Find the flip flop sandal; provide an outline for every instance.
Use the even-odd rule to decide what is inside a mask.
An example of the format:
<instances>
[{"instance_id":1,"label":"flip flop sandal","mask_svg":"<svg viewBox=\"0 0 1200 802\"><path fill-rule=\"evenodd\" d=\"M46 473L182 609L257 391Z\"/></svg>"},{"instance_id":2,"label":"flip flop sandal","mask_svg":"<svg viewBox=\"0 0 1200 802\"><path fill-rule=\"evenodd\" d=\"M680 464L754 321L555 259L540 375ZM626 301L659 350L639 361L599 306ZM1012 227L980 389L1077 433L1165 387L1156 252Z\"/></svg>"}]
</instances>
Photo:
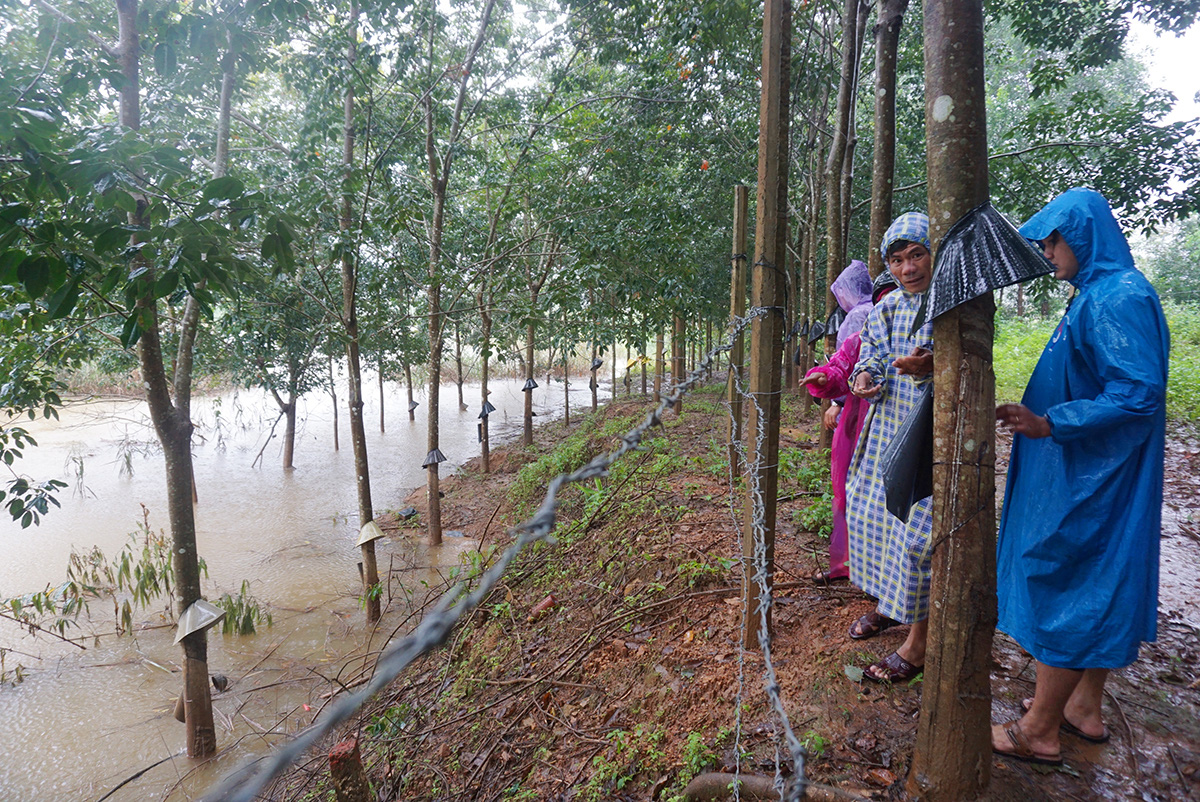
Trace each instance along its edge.
<instances>
[{"instance_id":1,"label":"flip flop sandal","mask_svg":"<svg viewBox=\"0 0 1200 802\"><path fill-rule=\"evenodd\" d=\"M1049 755L1039 754L1034 751L1027 738L1021 729L1019 721L1016 720L1000 725L1014 748L1010 751L1002 750L993 746L993 753L1002 757L1038 765L1053 766L1061 766L1063 762L1061 755Z\"/></svg>"},{"instance_id":2,"label":"flip flop sandal","mask_svg":"<svg viewBox=\"0 0 1200 802\"><path fill-rule=\"evenodd\" d=\"M894 651L882 659L871 665L863 674L864 678L878 683L887 682L894 684L911 680L923 671L923 665L917 666L910 663ZM877 676L872 669L885 673L885 676Z\"/></svg>"},{"instance_id":3,"label":"flip flop sandal","mask_svg":"<svg viewBox=\"0 0 1200 802\"><path fill-rule=\"evenodd\" d=\"M899 625L899 622L882 615L874 610L858 618L850 628L848 633L851 639L862 640L871 638L892 627Z\"/></svg>"},{"instance_id":4,"label":"flip flop sandal","mask_svg":"<svg viewBox=\"0 0 1200 802\"><path fill-rule=\"evenodd\" d=\"M1111 735L1107 729L1099 736L1095 736L1084 732L1068 721L1067 721L1064 715L1060 728L1061 731L1085 741L1094 744L1104 744L1109 742ZM1021 701L1021 707L1023 711L1027 713L1030 709L1032 705L1032 698L1026 698Z\"/></svg>"},{"instance_id":5,"label":"flip flop sandal","mask_svg":"<svg viewBox=\"0 0 1200 802\"><path fill-rule=\"evenodd\" d=\"M831 570L822 570L815 573L810 577L813 584L817 586L828 586L836 583L847 582L849 578L848 575L833 575Z\"/></svg>"}]
</instances>

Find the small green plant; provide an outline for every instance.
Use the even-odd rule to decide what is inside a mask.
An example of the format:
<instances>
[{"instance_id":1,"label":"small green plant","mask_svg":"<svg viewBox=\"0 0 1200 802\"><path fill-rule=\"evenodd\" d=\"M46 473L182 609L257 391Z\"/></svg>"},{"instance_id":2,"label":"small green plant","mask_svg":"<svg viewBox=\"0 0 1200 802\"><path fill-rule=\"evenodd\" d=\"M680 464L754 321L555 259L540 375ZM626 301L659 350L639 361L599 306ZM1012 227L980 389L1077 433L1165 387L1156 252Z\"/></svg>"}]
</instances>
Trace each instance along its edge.
<instances>
[{"instance_id":1,"label":"small green plant","mask_svg":"<svg viewBox=\"0 0 1200 802\"><path fill-rule=\"evenodd\" d=\"M269 627L273 625L273 617L263 607L261 603L249 593L249 580L243 580L239 593L236 597L225 592L216 604L225 611L226 615L222 622L222 634L254 635L257 627L264 624Z\"/></svg>"},{"instance_id":2,"label":"small green plant","mask_svg":"<svg viewBox=\"0 0 1200 802\"><path fill-rule=\"evenodd\" d=\"M680 577L686 580L689 587L694 587L705 584L724 575L735 565L735 561L727 558L717 558L716 565L706 560L688 560L680 563L676 570Z\"/></svg>"},{"instance_id":3,"label":"small green plant","mask_svg":"<svg viewBox=\"0 0 1200 802\"><path fill-rule=\"evenodd\" d=\"M796 512L796 519L804 531L812 532L823 538L828 539L832 532L833 521L832 500L832 493L826 490L806 507Z\"/></svg>"},{"instance_id":4,"label":"small green plant","mask_svg":"<svg viewBox=\"0 0 1200 802\"><path fill-rule=\"evenodd\" d=\"M806 732L801 741L802 745L810 757L815 759L819 758L823 755L830 745L830 741L826 738L815 731L810 729Z\"/></svg>"}]
</instances>

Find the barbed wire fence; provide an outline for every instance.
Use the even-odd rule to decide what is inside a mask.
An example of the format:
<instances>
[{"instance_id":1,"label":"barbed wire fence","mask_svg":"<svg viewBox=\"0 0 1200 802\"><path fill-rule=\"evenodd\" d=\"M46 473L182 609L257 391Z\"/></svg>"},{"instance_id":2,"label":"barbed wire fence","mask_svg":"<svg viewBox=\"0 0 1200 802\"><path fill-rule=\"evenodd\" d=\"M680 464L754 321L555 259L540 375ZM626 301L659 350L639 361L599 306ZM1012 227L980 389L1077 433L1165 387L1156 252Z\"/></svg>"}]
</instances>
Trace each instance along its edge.
<instances>
[{"instance_id":1,"label":"barbed wire fence","mask_svg":"<svg viewBox=\"0 0 1200 802\"><path fill-rule=\"evenodd\" d=\"M732 350L734 341L756 319L773 311L768 307L756 307L731 322L727 339L709 351L702 360L638 425L622 436L619 447L600 455L575 471L555 477L549 484L542 503L529 519L511 529L514 540L468 594L462 582L447 591L411 632L381 654L370 682L332 704L321 718L271 754L251 761L228 774L204 800L211 802L254 802L270 783L309 750L351 718L370 699L397 679L416 659L446 644L458 623L485 601L519 555L532 544L543 541L553 544L559 492L564 486L604 477L611 466L631 451L640 450L647 432L662 424L665 414L704 378L719 356ZM740 455L751 510L749 520L754 539L753 559L748 567L742 559L742 572L757 586L760 624L758 637L764 660L765 693L783 734L776 733L775 785L782 801L800 801L809 783L804 775L807 752L793 730L785 708L772 654L769 612L774 604L765 538L766 523L763 490L759 481L767 432L765 415L758 398L734 378L734 390L756 408L755 457L748 461L743 443L733 443ZM742 700L745 693L745 649L740 647L735 722L735 772L732 785L735 800L740 798L737 778L741 771ZM735 483L730 466L730 511L738 532ZM779 758L784 748L791 763L791 782L784 779L784 761ZM743 641L751 616L748 611L743 616Z\"/></svg>"}]
</instances>

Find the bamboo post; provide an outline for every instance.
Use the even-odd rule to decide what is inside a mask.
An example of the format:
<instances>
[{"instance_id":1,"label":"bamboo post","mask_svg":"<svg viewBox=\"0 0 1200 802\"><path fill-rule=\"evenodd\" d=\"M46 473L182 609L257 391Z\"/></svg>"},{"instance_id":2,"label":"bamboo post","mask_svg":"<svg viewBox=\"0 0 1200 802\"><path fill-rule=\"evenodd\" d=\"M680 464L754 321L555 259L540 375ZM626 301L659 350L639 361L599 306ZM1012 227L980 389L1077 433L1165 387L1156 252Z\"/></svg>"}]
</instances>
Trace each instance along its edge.
<instances>
[{"instance_id":1,"label":"bamboo post","mask_svg":"<svg viewBox=\"0 0 1200 802\"><path fill-rule=\"evenodd\" d=\"M978 799L989 786L992 759L989 722L991 710L990 659L996 619L995 581L994 382L992 359L994 303L990 292L941 316L934 321L934 479L929 637L922 689L921 713L907 791L931 802ZM927 145L931 232L934 247L956 219L988 198L988 182L983 53L984 14L981 0L927 0L924 14Z\"/></svg>"},{"instance_id":2,"label":"bamboo post","mask_svg":"<svg viewBox=\"0 0 1200 802\"><path fill-rule=\"evenodd\" d=\"M731 286L730 319L731 325L745 315L746 285L748 198L748 188L743 185L735 186L733 221L733 239L731 261ZM727 396L730 407L728 448L731 476L738 476L741 472L739 448L743 438L742 421L742 399L738 389L744 385L745 362L744 333L738 332L734 337L730 353L730 364L728 374Z\"/></svg>"},{"instance_id":3,"label":"bamboo post","mask_svg":"<svg viewBox=\"0 0 1200 802\"><path fill-rule=\"evenodd\" d=\"M752 272L752 307L770 310L752 323L749 377L749 392L754 402L749 409L748 434L748 460L757 468L749 483L743 538L743 558L754 565L756 507L761 513L767 587L772 585L778 470L779 424L784 316L784 278L781 271L786 246L789 88L790 81L791 11L790 0L765 0L764 10L755 261ZM760 598L752 570L747 570L743 591L744 628L743 643L746 648L758 649L760 627L770 628L769 612ZM756 486L761 498L761 508L754 497Z\"/></svg>"}]
</instances>

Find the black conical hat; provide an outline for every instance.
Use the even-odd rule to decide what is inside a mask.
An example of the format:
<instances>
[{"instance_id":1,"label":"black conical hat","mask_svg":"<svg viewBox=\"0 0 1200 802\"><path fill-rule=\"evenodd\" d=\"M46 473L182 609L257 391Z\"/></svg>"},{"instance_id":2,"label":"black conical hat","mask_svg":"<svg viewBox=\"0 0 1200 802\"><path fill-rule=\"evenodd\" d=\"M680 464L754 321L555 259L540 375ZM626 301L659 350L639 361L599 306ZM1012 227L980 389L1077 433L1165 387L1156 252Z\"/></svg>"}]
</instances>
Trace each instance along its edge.
<instances>
[{"instance_id":1,"label":"black conical hat","mask_svg":"<svg viewBox=\"0 0 1200 802\"><path fill-rule=\"evenodd\" d=\"M936 318L945 312L987 292L1054 272L1054 266L998 211L988 201L967 213L955 223L939 243L930 287L916 316L914 331L927 320Z\"/></svg>"}]
</instances>

